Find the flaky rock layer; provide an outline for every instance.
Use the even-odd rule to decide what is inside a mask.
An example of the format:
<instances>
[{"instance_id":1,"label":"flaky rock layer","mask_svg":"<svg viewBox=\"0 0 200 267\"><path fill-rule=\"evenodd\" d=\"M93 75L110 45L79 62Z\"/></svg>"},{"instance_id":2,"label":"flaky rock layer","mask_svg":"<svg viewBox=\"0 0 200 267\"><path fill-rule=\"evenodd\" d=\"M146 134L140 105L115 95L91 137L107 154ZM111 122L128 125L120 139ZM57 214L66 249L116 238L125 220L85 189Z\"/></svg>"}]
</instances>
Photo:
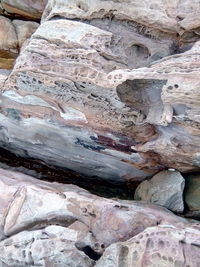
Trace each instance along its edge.
<instances>
[{"instance_id":1,"label":"flaky rock layer","mask_svg":"<svg viewBox=\"0 0 200 267\"><path fill-rule=\"evenodd\" d=\"M92 176L97 176L117 182L136 180L142 180L162 169L173 168L183 172L200 170L199 157L200 145L199 124L199 70L200 48L197 15L199 8L198 0L194 5L189 1L86 1L73 1L49 0L43 15L42 23L26 45L17 60L14 69L2 87L0 121L1 119L0 145L23 156L40 159L50 164L67 168Z\"/></svg>"}]
</instances>

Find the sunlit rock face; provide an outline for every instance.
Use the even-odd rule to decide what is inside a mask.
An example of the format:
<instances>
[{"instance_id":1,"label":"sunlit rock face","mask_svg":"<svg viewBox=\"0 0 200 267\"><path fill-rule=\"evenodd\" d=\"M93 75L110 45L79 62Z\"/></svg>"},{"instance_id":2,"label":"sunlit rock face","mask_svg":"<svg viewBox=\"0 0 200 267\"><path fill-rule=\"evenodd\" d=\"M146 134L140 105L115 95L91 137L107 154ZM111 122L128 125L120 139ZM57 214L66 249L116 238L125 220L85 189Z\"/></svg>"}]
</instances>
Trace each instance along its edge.
<instances>
[{"instance_id":1,"label":"sunlit rock face","mask_svg":"<svg viewBox=\"0 0 200 267\"><path fill-rule=\"evenodd\" d=\"M194 243L199 237L199 232L195 229L196 225L188 223L185 219L176 216L168 210L155 205L142 203L135 201L115 200L102 198L94 195L74 185L70 185L54 183L44 182L18 172L7 171L0 168L0 262L6 266L67 266L94 266L99 259L104 253L105 249L114 243L119 242L124 242L133 237L140 239L138 235L145 230L152 232L149 227L160 225L166 232L165 225L171 225L172 229L172 236L167 237L166 242L177 242L183 239L182 235L176 234L175 227L180 229L188 227L192 228L196 239L187 239L191 237L187 236L186 243L189 240ZM155 246L159 245L158 238L165 238L166 236L156 234ZM115 248L122 245L115 244L113 252L115 257ZM144 231L144 243L147 236ZM187 230L180 231L184 235ZM139 251L144 247L138 246ZM111 253L109 247L107 252ZM132 244L132 241L126 241ZM194 253L196 257L196 249ZM140 244L144 246L145 243Z\"/></svg>"},{"instance_id":2,"label":"sunlit rock face","mask_svg":"<svg viewBox=\"0 0 200 267\"><path fill-rule=\"evenodd\" d=\"M117 182L141 180L164 168L174 168L183 172L198 170L200 165L199 156L200 147L199 126L199 53L200 47L197 15L200 3L196 0L194 5L189 1L88 1L52 0L47 3L40 26L23 48L12 72L2 87L0 121L1 119L0 139L1 145L23 156L40 159L50 164L67 168L92 176L97 176Z\"/></svg>"}]
</instances>

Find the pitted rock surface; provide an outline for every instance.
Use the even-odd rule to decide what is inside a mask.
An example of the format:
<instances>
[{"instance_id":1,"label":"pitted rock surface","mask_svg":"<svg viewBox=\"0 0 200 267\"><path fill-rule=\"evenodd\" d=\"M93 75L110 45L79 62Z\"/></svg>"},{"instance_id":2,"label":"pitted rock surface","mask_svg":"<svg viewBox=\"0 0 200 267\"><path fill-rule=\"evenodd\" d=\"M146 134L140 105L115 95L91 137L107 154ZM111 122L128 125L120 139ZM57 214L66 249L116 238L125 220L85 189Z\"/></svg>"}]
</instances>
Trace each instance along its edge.
<instances>
[{"instance_id":1,"label":"pitted rock surface","mask_svg":"<svg viewBox=\"0 0 200 267\"><path fill-rule=\"evenodd\" d=\"M42 17L42 23L29 41L25 42L11 74L2 86L0 121L1 119L0 145L22 156L40 159L56 166L67 168L91 176L96 176L116 182L142 180L163 169L172 168L184 172L199 170L199 89L199 68L200 46L197 15L199 8L199 0L192 3L188 1L124 1L77 1L49 0ZM21 25L14 21L23 41L27 37L30 27L27 22L27 30L23 30Z\"/></svg>"},{"instance_id":2,"label":"pitted rock surface","mask_svg":"<svg viewBox=\"0 0 200 267\"><path fill-rule=\"evenodd\" d=\"M69 266L65 264L71 264L70 266L79 266L80 262L84 266L92 266L102 255L107 247L114 243L121 241L125 241L142 232L147 228L152 226L169 224L174 226L178 225L184 228L188 224L187 220L176 216L168 210L155 205L140 203L135 201L115 200L102 198L94 195L76 186L45 182L20 173L0 169L0 256L0 260L9 266L35 266L39 265L46 266L52 266L60 261L61 266Z\"/></svg>"},{"instance_id":3,"label":"pitted rock surface","mask_svg":"<svg viewBox=\"0 0 200 267\"><path fill-rule=\"evenodd\" d=\"M95 266L98 267L114 267L147 266L151 267L156 266L163 267L168 266L166 267L186 266L195 267L199 266L200 262L199 249L200 241L199 243L200 230L199 225L193 228L187 227L183 229L167 225L165 226L151 227L129 240L128 241L114 244L107 248L103 256Z\"/></svg>"}]
</instances>

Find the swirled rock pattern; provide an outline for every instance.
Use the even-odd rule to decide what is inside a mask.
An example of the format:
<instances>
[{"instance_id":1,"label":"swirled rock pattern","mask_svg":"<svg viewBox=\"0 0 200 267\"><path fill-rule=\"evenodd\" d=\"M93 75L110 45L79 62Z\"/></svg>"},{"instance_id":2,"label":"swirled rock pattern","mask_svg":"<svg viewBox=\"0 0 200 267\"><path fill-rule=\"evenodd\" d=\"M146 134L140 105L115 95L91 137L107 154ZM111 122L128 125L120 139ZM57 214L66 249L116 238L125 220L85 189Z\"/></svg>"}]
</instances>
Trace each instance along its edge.
<instances>
[{"instance_id":1,"label":"swirled rock pattern","mask_svg":"<svg viewBox=\"0 0 200 267\"><path fill-rule=\"evenodd\" d=\"M99 1L49 0L42 18L42 23L25 47L17 60L13 71L2 87L0 122L1 120L0 139L1 145L18 154L43 160L50 164L67 168L92 176L97 176L117 182L137 180L141 180L164 168L174 168L182 172L199 170L200 166L199 106L199 66L200 48L197 15L199 11L199 0L193 4L189 1L138 1Z\"/></svg>"}]
</instances>

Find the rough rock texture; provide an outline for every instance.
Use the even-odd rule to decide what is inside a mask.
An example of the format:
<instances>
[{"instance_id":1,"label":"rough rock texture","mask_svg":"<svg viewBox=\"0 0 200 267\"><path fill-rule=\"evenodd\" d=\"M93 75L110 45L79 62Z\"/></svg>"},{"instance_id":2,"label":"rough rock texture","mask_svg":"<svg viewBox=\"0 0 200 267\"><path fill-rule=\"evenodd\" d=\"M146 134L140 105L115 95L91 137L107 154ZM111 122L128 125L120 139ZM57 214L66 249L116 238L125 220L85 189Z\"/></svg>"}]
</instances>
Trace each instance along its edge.
<instances>
[{"instance_id":1,"label":"rough rock texture","mask_svg":"<svg viewBox=\"0 0 200 267\"><path fill-rule=\"evenodd\" d=\"M16 20L12 21L6 17L0 16L0 69L12 69L16 58L17 58L19 51L23 44L33 33L38 28L39 24L35 22L28 21Z\"/></svg>"},{"instance_id":2,"label":"rough rock texture","mask_svg":"<svg viewBox=\"0 0 200 267\"><path fill-rule=\"evenodd\" d=\"M17 15L20 17L23 17L31 19L40 19L41 16L46 4L48 0L40 0L34 1L36 0L1 0L0 3L0 12L4 13L3 14L12 16Z\"/></svg>"},{"instance_id":3,"label":"rough rock texture","mask_svg":"<svg viewBox=\"0 0 200 267\"><path fill-rule=\"evenodd\" d=\"M200 214L200 175L190 175L186 180L186 181L185 200L188 206L189 210L194 211L199 211Z\"/></svg>"},{"instance_id":4,"label":"rough rock texture","mask_svg":"<svg viewBox=\"0 0 200 267\"><path fill-rule=\"evenodd\" d=\"M137 200L141 200L149 202L163 206L175 212L181 213L184 209L183 193L185 185L185 181L181 174L179 172L175 171L162 171L155 175L152 179L143 181L137 188L135 194L134 199Z\"/></svg>"},{"instance_id":5,"label":"rough rock texture","mask_svg":"<svg viewBox=\"0 0 200 267\"><path fill-rule=\"evenodd\" d=\"M169 225L167 226L161 226L148 228L144 231L136 236L125 242L118 243L114 244L107 248L103 256L95 266L98 267L122 267L138 266L136 267L145 266L152 267L156 266L163 267L175 267L179 266L183 267L196 267L200 265L200 256L199 252L200 248L200 229L199 225L192 228L189 226L183 229L179 227L174 227Z\"/></svg>"},{"instance_id":6,"label":"rough rock texture","mask_svg":"<svg viewBox=\"0 0 200 267\"><path fill-rule=\"evenodd\" d=\"M67 168L93 176L96 175L116 182L136 180L141 180L155 173L159 170L171 167L183 172L199 170L200 166L199 105L199 66L200 50L198 22L199 1L163 1L159 0L143 1L99 1L49 0L43 15L43 22L33 36L18 58L13 71L2 87L0 122L1 120L0 139L1 145L21 155L46 161L47 163Z\"/></svg>"},{"instance_id":7,"label":"rough rock texture","mask_svg":"<svg viewBox=\"0 0 200 267\"><path fill-rule=\"evenodd\" d=\"M54 266L62 266L79 267L77 266L89 267L94 266L94 261L87 256L81 251L76 248L75 243L78 239L78 232L74 230L65 227L53 225L45 228L41 230L29 231L24 231L9 238L8 238L0 243L0 250L1 248L0 257L1 261L9 266L47 266L45 267Z\"/></svg>"},{"instance_id":8,"label":"rough rock texture","mask_svg":"<svg viewBox=\"0 0 200 267\"><path fill-rule=\"evenodd\" d=\"M38 180L23 174L0 169L0 260L10 266L35 266L41 264L48 267L60 262L60 266L80 266L80 261L83 266L92 266L93 262L100 258L106 247L116 242L125 241L143 231L148 227L165 224L176 225L183 227L187 224L186 220L178 217L165 209L155 205L139 203L134 201L123 201L109 200L93 195L86 191L76 186L45 182ZM70 265L70 261L75 263Z\"/></svg>"}]
</instances>

